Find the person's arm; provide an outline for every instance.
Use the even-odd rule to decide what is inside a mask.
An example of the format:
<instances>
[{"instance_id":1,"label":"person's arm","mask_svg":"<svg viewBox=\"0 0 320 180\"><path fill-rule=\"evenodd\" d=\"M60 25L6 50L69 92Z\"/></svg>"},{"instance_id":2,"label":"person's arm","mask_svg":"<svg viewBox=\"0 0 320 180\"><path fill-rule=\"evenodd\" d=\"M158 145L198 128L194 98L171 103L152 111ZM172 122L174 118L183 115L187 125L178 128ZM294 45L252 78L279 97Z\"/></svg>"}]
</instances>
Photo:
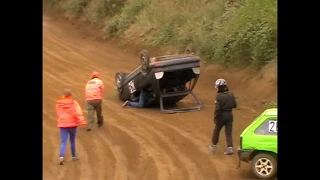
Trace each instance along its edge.
<instances>
[{"instance_id":1,"label":"person's arm","mask_svg":"<svg viewBox=\"0 0 320 180\"><path fill-rule=\"evenodd\" d=\"M237 108L237 102L235 97L233 93L232 95L233 95L234 102L233 103L233 108Z\"/></svg>"},{"instance_id":2,"label":"person's arm","mask_svg":"<svg viewBox=\"0 0 320 180\"><path fill-rule=\"evenodd\" d=\"M80 106L76 100L75 103L75 116L77 120L77 122L80 126L84 126L86 125L86 121L84 119L84 115L82 110Z\"/></svg>"},{"instance_id":3,"label":"person's arm","mask_svg":"<svg viewBox=\"0 0 320 180\"><path fill-rule=\"evenodd\" d=\"M219 121L221 109L220 104L220 96L221 95L217 94L215 102L215 106L214 117L214 123L216 123L216 125Z\"/></svg>"},{"instance_id":4,"label":"person's arm","mask_svg":"<svg viewBox=\"0 0 320 180\"><path fill-rule=\"evenodd\" d=\"M98 86L100 90L101 94L103 94L104 90L104 85L102 81L99 81L98 84Z\"/></svg>"}]
</instances>

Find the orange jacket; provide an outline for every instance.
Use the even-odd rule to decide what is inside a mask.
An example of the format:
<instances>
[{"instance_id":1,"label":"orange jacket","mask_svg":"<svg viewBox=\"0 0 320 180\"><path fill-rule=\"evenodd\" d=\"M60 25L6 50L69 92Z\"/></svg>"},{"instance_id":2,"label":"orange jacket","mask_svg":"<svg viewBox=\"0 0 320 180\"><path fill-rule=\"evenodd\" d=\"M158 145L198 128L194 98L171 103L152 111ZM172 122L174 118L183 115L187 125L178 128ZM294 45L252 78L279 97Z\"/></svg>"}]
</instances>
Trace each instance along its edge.
<instances>
[{"instance_id":1,"label":"orange jacket","mask_svg":"<svg viewBox=\"0 0 320 180\"><path fill-rule=\"evenodd\" d=\"M92 79L86 84L85 91L86 100L100 100L102 99L102 95L104 91L104 86L103 82L99 79L97 78L93 78L95 79Z\"/></svg>"},{"instance_id":2,"label":"orange jacket","mask_svg":"<svg viewBox=\"0 0 320 180\"><path fill-rule=\"evenodd\" d=\"M85 120L84 119L84 115L82 110L80 106L77 101L73 100L72 97L66 97L64 96L56 102L56 112L58 117L57 120L57 126L60 127L66 128L69 127L77 127L78 125L85 126L86 124Z\"/></svg>"}]
</instances>

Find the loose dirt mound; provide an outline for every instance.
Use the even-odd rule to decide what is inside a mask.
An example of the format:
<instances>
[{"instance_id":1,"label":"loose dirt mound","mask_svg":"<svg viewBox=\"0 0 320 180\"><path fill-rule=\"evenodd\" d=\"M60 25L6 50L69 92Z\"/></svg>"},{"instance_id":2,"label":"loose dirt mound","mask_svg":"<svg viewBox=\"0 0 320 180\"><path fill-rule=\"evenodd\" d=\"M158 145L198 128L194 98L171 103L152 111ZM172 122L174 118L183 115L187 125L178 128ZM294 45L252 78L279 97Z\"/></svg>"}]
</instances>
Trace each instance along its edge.
<instances>
[{"instance_id":1,"label":"loose dirt mound","mask_svg":"<svg viewBox=\"0 0 320 180\"><path fill-rule=\"evenodd\" d=\"M221 134L220 151L214 154L208 151L212 130L214 126L212 121L215 90L213 86L214 79L222 77L226 78L231 88L239 99L239 109L235 110L234 139L235 146L239 144L239 134L253 119L257 115L264 109L263 104L276 98L276 88L273 81L261 75L255 77L246 70L226 70L217 66L203 66L200 80L195 91L204 104L203 110L197 112L169 115L160 113L158 109L145 109L121 108L121 102L117 100L113 77L116 71L125 71L129 72L136 68L139 63L137 54L126 53L112 44L103 44L88 38L83 38L83 34L74 26L63 21L56 21L44 15L43 26L44 31L43 50L43 131L43 176L45 180L67 179L72 180L104 180L108 179L121 180L151 180L155 179L164 180L175 180L242 179L249 178L248 166L243 166L240 170L236 170L237 160L237 155L226 156L222 153L226 146L223 131ZM106 125L100 129L95 129L91 132L86 132L83 128L78 128L77 151L81 161L72 162L69 147L66 155L67 161L64 166L58 166L58 156L60 141L59 132L56 126L55 102L62 94L64 88L70 88L75 98L85 110L86 106L84 99L84 87L91 74L94 70L99 71L104 82L106 91L103 108Z\"/></svg>"}]
</instances>

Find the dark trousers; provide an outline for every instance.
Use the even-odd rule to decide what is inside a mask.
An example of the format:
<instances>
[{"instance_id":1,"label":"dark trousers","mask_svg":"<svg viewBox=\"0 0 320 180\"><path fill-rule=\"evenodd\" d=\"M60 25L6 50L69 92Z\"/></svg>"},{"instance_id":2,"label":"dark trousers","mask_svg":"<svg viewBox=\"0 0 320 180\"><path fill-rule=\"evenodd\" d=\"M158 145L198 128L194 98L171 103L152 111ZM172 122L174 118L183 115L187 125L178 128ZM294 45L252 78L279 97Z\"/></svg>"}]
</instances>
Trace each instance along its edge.
<instances>
[{"instance_id":1,"label":"dark trousers","mask_svg":"<svg viewBox=\"0 0 320 180\"><path fill-rule=\"evenodd\" d=\"M93 125L94 121L94 114L96 111L97 119L97 124L99 125L103 124L103 120L102 109L102 100L89 100L91 101L87 101L88 112L88 116L87 121L88 119L87 128L91 129Z\"/></svg>"},{"instance_id":2,"label":"dark trousers","mask_svg":"<svg viewBox=\"0 0 320 180\"><path fill-rule=\"evenodd\" d=\"M218 122L215 127L212 136L212 144L214 145L218 144L219 140L219 138L220 132L223 127L225 127L225 134L228 148L229 147L233 147L232 131L233 121L234 120L223 120L225 121Z\"/></svg>"},{"instance_id":3,"label":"dark trousers","mask_svg":"<svg viewBox=\"0 0 320 180\"><path fill-rule=\"evenodd\" d=\"M138 102L133 102L129 101L128 104L129 105L133 107L139 108L143 108L145 106L146 102L146 96L143 90L141 90L139 97L139 98Z\"/></svg>"},{"instance_id":4,"label":"dark trousers","mask_svg":"<svg viewBox=\"0 0 320 180\"><path fill-rule=\"evenodd\" d=\"M72 157L76 157L76 147L75 143L77 127L72 127L74 128L60 128L61 143L60 148L60 156L58 157L64 157L65 155L65 154L68 138L69 135L71 147L71 151Z\"/></svg>"}]
</instances>

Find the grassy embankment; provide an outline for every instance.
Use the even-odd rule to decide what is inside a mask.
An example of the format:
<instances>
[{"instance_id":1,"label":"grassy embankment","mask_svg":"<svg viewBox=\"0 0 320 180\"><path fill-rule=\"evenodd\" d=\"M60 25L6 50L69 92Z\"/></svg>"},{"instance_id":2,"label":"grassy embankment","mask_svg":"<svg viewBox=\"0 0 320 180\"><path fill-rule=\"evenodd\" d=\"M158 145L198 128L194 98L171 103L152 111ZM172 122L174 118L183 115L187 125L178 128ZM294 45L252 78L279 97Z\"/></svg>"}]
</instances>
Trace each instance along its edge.
<instances>
[{"instance_id":1,"label":"grassy embankment","mask_svg":"<svg viewBox=\"0 0 320 180\"><path fill-rule=\"evenodd\" d=\"M88 22L102 28L107 38L121 38L125 37L126 32L131 31L130 36L136 36L144 45L156 47L161 47L170 46L177 47L182 53L188 45L207 62L221 63L227 66L235 65L248 66L259 68L272 61L277 61L277 0L169 0L165 1L155 0L53 0L45 0L58 8L68 12L71 17L82 17Z\"/></svg>"}]
</instances>

